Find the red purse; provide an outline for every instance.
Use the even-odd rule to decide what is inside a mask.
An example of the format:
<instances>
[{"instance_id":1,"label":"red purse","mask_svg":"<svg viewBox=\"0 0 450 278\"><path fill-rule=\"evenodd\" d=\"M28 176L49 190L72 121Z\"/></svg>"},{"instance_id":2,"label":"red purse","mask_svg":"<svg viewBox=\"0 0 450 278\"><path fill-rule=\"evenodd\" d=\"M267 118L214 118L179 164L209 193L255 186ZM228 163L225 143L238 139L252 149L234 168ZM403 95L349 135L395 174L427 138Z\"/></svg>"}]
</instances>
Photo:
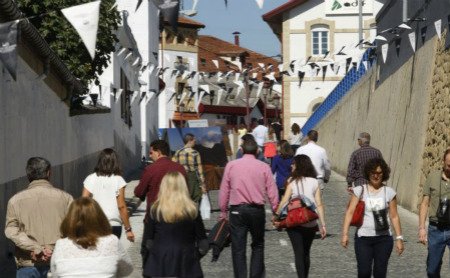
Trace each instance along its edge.
<instances>
[{"instance_id":1,"label":"red purse","mask_svg":"<svg viewBox=\"0 0 450 278\"><path fill-rule=\"evenodd\" d=\"M363 223L364 217L365 207L365 203L362 199L364 191L364 186L362 186L362 191L357 204L354 211L350 224L350 226L361 227ZM350 200L349 202L348 206L350 204Z\"/></svg>"},{"instance_id":2,"label":"red purse","mask_svg":"<svg viewBox=\"0 0 450 278\"><path fill-rule=\"evenodd\" d=\"M310 222L315 220L319 218L318 214L311 209L307 207L303 200L299 197L291 199L288 206L288 211L286 219L284 225L288 228L296 227ZM299 192L298 184L296 182L297 190ZM302 183L303 194L304 192L304 188Z\"/></svg>"}]
</instances>

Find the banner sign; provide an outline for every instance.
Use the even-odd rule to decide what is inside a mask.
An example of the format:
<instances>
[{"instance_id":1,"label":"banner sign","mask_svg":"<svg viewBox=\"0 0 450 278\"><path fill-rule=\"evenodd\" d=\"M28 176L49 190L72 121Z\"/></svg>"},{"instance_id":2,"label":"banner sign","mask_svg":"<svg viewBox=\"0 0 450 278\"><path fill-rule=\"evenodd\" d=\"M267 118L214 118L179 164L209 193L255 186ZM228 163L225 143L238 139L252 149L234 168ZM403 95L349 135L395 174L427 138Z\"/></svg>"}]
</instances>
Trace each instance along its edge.
<instances>
[{"instance_id":1,"label":"banner sign","mask_svg":"<svg viewBox=\"0 0 450 278\"><path fill-rule=\"evenodd\" d=\"M338 15L346 14L359 14L359 3L361 2L363 9L363 14L373 14L374 8L373 4L374 0L325 0L325 14L340 14Z\"/></svg>"}]
</instances>

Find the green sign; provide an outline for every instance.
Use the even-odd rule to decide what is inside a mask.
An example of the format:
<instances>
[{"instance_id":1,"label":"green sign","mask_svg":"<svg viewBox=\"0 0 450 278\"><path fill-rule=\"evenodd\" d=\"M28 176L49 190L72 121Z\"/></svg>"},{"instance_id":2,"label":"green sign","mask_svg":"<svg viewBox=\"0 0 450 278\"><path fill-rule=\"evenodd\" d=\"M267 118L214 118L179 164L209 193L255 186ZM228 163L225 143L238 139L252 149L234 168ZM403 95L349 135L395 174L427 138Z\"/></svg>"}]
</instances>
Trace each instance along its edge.
<instances>
[{"instance_id":1,"label":"green sign","mask_svg":"<svg viewBox=\"0 0 450 278\"><path fill-rule=\"evenodd\" d=\"M338 9L342 8L341 2L340 4L338 0L334 0L332 7L332 11L338 10Z\"/></svg>"}]
</instances>

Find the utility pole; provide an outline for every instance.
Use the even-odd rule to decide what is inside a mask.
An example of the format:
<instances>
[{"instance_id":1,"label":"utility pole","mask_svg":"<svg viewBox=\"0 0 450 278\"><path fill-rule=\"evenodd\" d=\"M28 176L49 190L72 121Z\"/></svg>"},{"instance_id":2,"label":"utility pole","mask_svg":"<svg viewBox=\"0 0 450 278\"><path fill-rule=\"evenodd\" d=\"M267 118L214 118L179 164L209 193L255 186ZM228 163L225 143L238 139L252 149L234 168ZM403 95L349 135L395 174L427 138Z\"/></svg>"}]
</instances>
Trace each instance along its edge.
<instances>
[{"instance_id":1,"label":"utility pole","mask_svg":"<svg viewBox=\"0 0 450 278\"><path fill-rule=\"evenodd\" d=\"M365 0L358 0L359 20L359 40L358 40L360 43L362 39L363 41L363 1ZM362 49L363 44L361 42L359 45L360 50L361 49Z\"/></svg>"}]
</instances>

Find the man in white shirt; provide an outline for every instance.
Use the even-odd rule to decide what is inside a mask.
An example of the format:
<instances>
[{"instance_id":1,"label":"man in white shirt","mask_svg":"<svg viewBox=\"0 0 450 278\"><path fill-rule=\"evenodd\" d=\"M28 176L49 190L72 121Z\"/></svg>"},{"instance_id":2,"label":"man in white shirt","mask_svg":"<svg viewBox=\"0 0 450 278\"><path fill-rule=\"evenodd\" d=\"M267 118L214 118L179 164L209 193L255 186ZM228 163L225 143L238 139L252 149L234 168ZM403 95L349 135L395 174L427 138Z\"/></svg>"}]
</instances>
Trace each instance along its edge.
<instances>
[{"instance_id":1,"label":"man in white shirt","mask_svg":"<svg viewBox=\"0 0 450 278\"><path fill-rule=\"evenodd\" d=\"M309 156L314 166L317 173L317 178L319 182L319 185L322 191L324 188L324 184L328 183L331 172L330 162L329 161L325 149L316 144L318 137L318 132L315 130L310 130L307 135L307 144L302 146L298 148L295 155L303 154Z\"/></svg>"},{"instance_id":2,"label":"man in white shirt","mask_svg":"<svg viewBox=\"0 0 450 278\"><path fill-rule=\"evenodd\" d=\"M259 119L258 122L258 126L253 129L252 134L253 135L258 146L260 146L262 149L264 146L264 144L268 138L268 129L265 125L264 127L264 121L263 119Z\"/></svg>"}]
</instances>

